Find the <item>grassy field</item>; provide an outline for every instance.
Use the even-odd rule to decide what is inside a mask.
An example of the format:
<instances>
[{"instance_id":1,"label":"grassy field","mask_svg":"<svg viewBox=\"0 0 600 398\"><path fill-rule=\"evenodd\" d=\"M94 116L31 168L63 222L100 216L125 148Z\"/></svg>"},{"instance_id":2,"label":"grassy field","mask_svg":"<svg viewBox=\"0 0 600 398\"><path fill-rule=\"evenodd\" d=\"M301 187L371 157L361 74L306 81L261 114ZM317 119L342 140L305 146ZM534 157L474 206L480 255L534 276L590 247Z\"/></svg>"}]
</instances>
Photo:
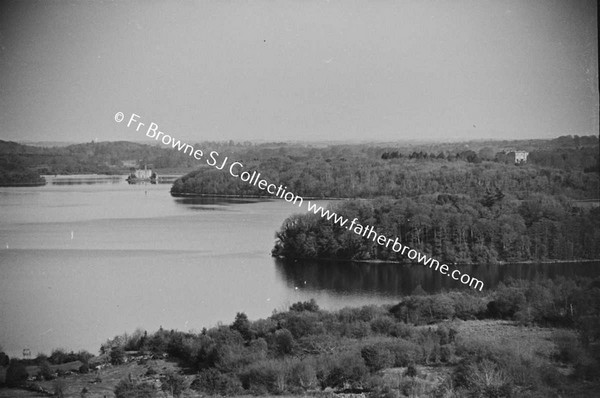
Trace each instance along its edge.
<instances>
[{"instance_id":1,"label":"grassy field","mask_svg":"<svg viewBox=\"0 0 600 398\"><path fill-rule=\"evenodd\" d=\"M459 345L461 341L476 341L483 344L496 345L511 349L520 355L530 358L537 358L549 360L551 356L556 350L555 345L551 339L555 328L549 328L518 326L513 322L509 321L489 320L475 320L473 321L461 321L454 323L459 333L457 338Z\"/></svg>"}]
</instances>

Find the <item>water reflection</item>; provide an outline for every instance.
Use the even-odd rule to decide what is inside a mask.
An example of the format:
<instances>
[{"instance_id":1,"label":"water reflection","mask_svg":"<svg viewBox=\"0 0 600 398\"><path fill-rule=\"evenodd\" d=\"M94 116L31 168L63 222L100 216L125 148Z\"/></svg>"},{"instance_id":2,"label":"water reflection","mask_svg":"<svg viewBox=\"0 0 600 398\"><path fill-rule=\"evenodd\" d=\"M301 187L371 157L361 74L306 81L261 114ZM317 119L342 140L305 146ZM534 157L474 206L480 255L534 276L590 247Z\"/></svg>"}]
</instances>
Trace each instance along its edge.
<instances>
[{"instance_id":1,"label":"water reflection","mask_svg":"<svg viewBox=\"0 0 600 398\"><path fill-rule=\"evenodd\" d=\"M112 176L98 176L94 175L86 176L76 175L78 176L43 176L50 185L85 185L108 184L121 184L124 180L124 176L120 175Z\"/></svg>"},{"instance_id":2,"label":"water reflection","mask_svg":"<svg viewBox=\"0 0 600 398\"><path fill-rule=\"evenodd\" d=\"M389 296L397 296L410 295L418 284L427 292L432 293L444 290L467 289L470 288L425 266L378 263L329 262L323 261L290 261L275 259L275 264L278 276L290 288L300 287L309 291L328 291L347 294L365 294ZM510 278L531 280L547 278L553 279L561 276L572 278L579 276L588 277L596 277L600 275L600 262L587 262L583 263L523 264L499 265L469 265L460 267L461 272L466 273L484 282L484 290L495 287L501 282Z\"/></svg>"},{"instance_id":3,"label":"water reflection","mask_svg":"<svg viewBox=\"0 0 600 398\"><path fill-rule=\"evenodd\" d=\"M248 204L252 203L267 202L271 199L246 198L228 197L200 196L193 196L191 197L180 197L174 198L176 203L188 206L193 209L199 206L219 206L238 204Z\"/></svg>"}]
</instances>

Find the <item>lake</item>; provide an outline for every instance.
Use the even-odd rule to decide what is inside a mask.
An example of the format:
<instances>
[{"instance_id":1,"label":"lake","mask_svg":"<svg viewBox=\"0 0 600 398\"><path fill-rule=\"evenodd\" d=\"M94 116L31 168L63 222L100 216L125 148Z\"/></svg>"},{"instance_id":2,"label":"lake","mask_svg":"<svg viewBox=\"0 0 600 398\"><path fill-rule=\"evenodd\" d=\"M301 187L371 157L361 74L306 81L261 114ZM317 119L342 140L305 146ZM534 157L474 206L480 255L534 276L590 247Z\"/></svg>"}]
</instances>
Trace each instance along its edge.
<instances>
[{"instance_id":1,"label":"lake","mask_svg":"<svg viewBox=\"0 0 600 398\"><path fill-rule=\"evenodd\" d=\"M319 262L283 262L270 256L275 234L285 218L302 209L281 200L241 200L174 198L169 195L170 184L130 185L121 177L72 176L53 179L44 187L0 188L0 344L9 355L18 356L28 347L33 355L59 348L78 351L83 348L95 354L106 339L140 327L150 332L160 328L197 331L221 323L231 323L237 312L244 311L251 320L268 316L275 310L285 310L294 302L315 298L322 308L333 309L349 306L395 302L419 285L429 292L461 287L438 273L423 267L392 264L363 264ZM598 276L598 263L469 266L464 270L491 287L509 277L527 278L583 275Z\"/></svg>"}]
</instances>

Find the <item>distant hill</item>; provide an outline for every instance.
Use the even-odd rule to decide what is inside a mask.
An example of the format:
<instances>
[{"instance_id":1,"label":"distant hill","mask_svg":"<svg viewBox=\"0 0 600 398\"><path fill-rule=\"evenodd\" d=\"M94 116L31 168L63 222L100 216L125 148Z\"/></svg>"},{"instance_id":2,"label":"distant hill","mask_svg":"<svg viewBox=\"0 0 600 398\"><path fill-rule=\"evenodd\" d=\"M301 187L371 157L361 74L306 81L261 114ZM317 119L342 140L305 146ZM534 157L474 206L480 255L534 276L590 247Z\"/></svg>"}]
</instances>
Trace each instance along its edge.
<instances>
[{"instance_id":1,"label":"distant hill","mask_svg":"<svg viewBox=\"0 0 600 398\"><path fill-rule=\"evenodd\" d=\"M196 145L207 153L212 150L249 162L260 162L286 153L290 162L307 161L315 156L334 159L357 153L366 168L371 161L379 162L385 153L401 156L440 156L474 154L480 157L501 152L520 150L531 152L530 160L537 164L556 168L585 169L589 172L598 170L598 136L564 136L551 140L534 139L530 140L480 141L440 143L376 143L344 144L264 142L204 142ZM0 185L34 185L43 183L42 174L127 174L131 167L149 166L155 169L163 169L188 171L205 165L205 161L200 161L171 148L149 143L123 141L70 144L45 142L32 145L0 140Z\"/></svg>"},{"instance_id":2,"label":"distant hill","mask_svg":"<svg viewBox=\"0 0 600 398\"><path fill-rule=\"evenodd\" d=\"M156 169L165 168L177 168L188 170L197 165L195 159L168 148L124 141L75 144L62 147L41 147L0 140L0 155L2 159L0 166L0 185L36 185L44 182L39 175L48 174L126 174L131 167L141 167L148 165Z\"/></svg>"},{"instance_id":3,"label":"distant hill","mask_svg":"<svg viewBox=\"0 0 600 398\"><path fill-rule=\"evenodd\" d=\"M42 152L41 148L19 144L14 142L0 141L0 157L2 160L0 163L0 186L29 186L44 185L45 181L34 168L26 166L22 159L29 156L40 156Z\"/></svg>"},{"instance_id":4,"label":"distant hill","mask_svg":"<svg viewBox=\"0 0 600 398\"><path fill-rule=\"evenodd\" d=\"M287 190L305 197L334 198L374 198L379 196L410 197L433 192L464 193L471 177L478 195L483 194L490 186L522 191L543 189L533 184L532 178L516 167L516 151L527 157L520 165L545 181L542 188L551 194L555 183L547 180L557 175L565 194L577 199L597 198L597 176L593 175L598 169L598 137L565 136L552 140L532 140L480 141L456 143L407 144L350 144L323 146L276 143L247 146L230 146L219 152L223 160L225 156L242 162L246 172L257 171L270 182L285 184ZM176 196L196 195L273 196L269 191L229 176L224 171L204 165L175 181L171 193ZM498 177L488 177L493 171Z\"/></svg>"}]
</instances>

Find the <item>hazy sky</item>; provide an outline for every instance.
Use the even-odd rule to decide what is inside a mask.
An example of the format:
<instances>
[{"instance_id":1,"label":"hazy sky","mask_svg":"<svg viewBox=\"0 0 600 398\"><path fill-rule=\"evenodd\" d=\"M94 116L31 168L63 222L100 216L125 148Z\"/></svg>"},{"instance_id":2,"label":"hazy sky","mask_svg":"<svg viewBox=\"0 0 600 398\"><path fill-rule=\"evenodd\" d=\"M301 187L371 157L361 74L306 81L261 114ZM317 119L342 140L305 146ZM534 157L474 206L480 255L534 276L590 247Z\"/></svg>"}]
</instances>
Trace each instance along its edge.
<instances>
[{"instance_id":1,"label":"hazy sky","mask_svg":"<svg viewBox=\"0 0 600 398\"><path fill-rule=\"evenodd\" d=\"M116 111L139 114L176 138L199 140L370 140L514 138L554 137L566 134L591 134L598 111L598 50L596 1L571 0L371 1L58 1L4 1L0 7L0 139L44 141L141 140L144 136L113 121Z\"/></svg>"}]
</instances>

